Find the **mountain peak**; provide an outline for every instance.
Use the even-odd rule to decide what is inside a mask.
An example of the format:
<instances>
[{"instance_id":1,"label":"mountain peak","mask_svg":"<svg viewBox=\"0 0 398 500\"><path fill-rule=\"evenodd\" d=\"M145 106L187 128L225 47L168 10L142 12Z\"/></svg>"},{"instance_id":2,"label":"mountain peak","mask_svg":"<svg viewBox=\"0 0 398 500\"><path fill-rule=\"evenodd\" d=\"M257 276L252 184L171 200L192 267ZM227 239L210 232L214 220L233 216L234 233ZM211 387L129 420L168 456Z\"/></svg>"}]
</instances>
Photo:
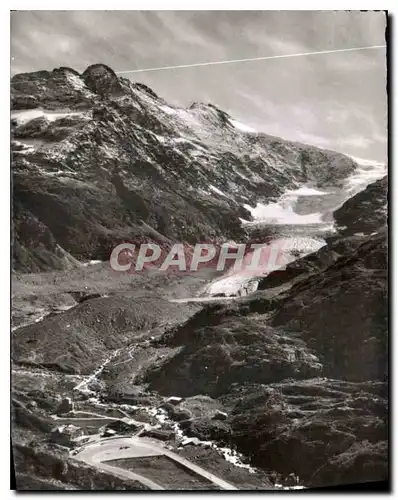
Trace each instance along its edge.
<instances>
[{"instance_id":1,"label":"mountain peak","mask_svg":"<svg viewBox=\"0 0 398 500\"><path fill-rule=\"evenodd\" d=\"M99 63L97 64L91 65L82 73L82 78L86 86L95 93L101 95L111 95L115 96L123 94L123 89L120 81L117 75L111 68L104 64Z\"/></svg>"}]
</instances>

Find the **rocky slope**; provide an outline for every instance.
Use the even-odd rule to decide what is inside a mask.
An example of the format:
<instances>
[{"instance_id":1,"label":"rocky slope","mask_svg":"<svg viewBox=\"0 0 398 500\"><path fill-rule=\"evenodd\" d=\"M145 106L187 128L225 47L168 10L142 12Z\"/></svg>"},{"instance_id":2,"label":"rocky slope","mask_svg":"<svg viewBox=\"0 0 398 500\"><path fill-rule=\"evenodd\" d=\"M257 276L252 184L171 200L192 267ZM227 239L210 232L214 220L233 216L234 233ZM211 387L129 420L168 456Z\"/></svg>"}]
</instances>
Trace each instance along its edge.
<instances>
[{"instance_id":1,"label":"rocky slope","mask_svg":"<svg viewBox=\"0 0 398 500\"><path fill-rule=\"evenodd\" d=\"M186 324L167 333L156 344L158 348L172 347L178 349L160 365L148 370L145 376L150 388L164 394L177 394L188 397L201 394L213 397L229 416L220 428L204 416L184 425L192 435L204 439L218 439L232 443L251 460L251 464L286 476L293 471L308 485L315 486L387 479L388 470L387 458L388 338L388 261L386 217L387 183L385 178L369 186L338 209L336 219L347 223L323 248L262 279L257 293L228 305L211 305L191 317ZM351 217L352 212L362 216Z\"/></svg>"},{"instance_id":2,"label":"rocky slope","mask_svg":"<svg viewBox=\"0 0 398 500\"><path fill-rule=\"evenodd\" d=\"M187 305L183 308L178 304L163 300L159 297L153 299L149 297L137 299L132 293L123 296L96 298L86 301L60 314L49 315L40 322L16 329L12 335L13 358L16 363L49 368L63 372L88 374L104 361L116 350L133 342L137 337L166 323L168 317L176 321L183 321L194 307Z\"/></svg>"},{"instance_id":3,"label":"rocky slope","mask_svg":"<svg viewBox=\"0 0 398 500\"><path fill-rule=\"evenodd\" d=\"M386 176L368 185L367 188L346 201L339 209L334 212L334 218L340 230L340 234L347 236L357 233L368 234L378 230L381 227L387 225L387 207L388 185L388 177Z\"/></svg>"},{"instance_id":4,"label":"rocky slope","mask_svg":"<svg viewBox=\"0 0 398 500\"><path fill-rule=\"evenodd\" d=\"M273 200L288 188L293 188L306 181L319 186L338 185L356 168L356 162L341 154L261 134L242 131L232 117L211 104L193 104L187 109L172 107L144 85L120 78L108 67L100 64L88 67L82 75L69 68L16 75L11 80L12 104L11 118L14 214L14 269L27 272L75 266L75 260L107 259L112 248L122 241L161 241L164 236L175 240L191 242L225 238L242 239L244 234L239 220L252 217L242 205Z\"/></svg>"},{"instance_id":5,"label":"rocky slope","mask_svg":"<svg viewBox=\"0 0 398 500\"><path fill-rule=\"evenodd\" d=\"M388 347L386 233L380 232L368 238L355 250L339 258L325 270L313 274L271 300L261 297L262 292L230 306L210 306L195 315L185 325L165 334L157 344L158 349L177 348L175 352L147 371L145 379L151 389L166 395L176 394L182 396L207 395L219 401L229 417L221 429L208 420L186 423L190 433L203 439L220 439L235 444L240 451L251 457L251 464L286 475L294 471L307 485L332 484L386 479L387 475L387 401Z\"/></svg>"}]
</instances>

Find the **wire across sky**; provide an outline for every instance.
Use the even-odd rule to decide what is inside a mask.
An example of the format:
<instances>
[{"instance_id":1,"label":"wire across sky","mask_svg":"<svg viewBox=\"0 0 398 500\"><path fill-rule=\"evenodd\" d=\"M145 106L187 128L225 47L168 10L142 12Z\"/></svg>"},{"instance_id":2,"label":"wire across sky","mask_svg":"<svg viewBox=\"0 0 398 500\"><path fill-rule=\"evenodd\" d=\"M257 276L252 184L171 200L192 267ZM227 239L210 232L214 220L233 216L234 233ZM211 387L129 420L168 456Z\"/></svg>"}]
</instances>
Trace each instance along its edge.
<instances>
[{"instance_id":1,"label":"wire across sky","mask_svg":"<svg viewBox=\"0 0 398 500\"><path fill-rule=\"evenodd\" d=\"M386 45L375 45L373 46L357 47L338 49L334 49L301 53L276 55L260 57L237 59L232 60L216 61L205 62L172 66L167 66L151 68L116 71L116 74L138 73L143 72L148 72L169 70L178 69L206 66L221 65L268 60L277 59L299 57L317 55L322 55L345 52L349 52L366 50L386 48Z\"/></svg>"}]
</instances>

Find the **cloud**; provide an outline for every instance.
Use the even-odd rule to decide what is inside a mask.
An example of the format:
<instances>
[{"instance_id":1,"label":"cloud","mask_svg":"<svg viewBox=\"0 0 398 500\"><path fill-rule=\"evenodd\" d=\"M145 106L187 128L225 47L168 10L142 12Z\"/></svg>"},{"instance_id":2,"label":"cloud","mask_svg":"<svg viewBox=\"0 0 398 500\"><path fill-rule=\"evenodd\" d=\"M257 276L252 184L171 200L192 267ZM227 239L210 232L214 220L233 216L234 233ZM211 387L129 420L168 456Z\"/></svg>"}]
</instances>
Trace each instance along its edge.
<instances>
[{"instance_id":1,"label":"cloud","mask_svg":"<svg viewBox=\"0 0 398 500\"><path fill-rule=\"evenodd\" d=\"M313 134L309 134L304 132L298 132L297 135L298 139L302 142L311 144L316 146L323 147L329 147L332 145L332 141L324 137L318 136Z\"/></svg>"},{"instance_id":2,"label":"cloud","mask_svg":"<svg viewBox=\"0 0 398 500\"><path fill-rule=\"evenodd\" d=\"M339 143L343 148L347 146L351 148L360 149L368 149L371 144L373 143L373 140L362 136L356 135L355 135L342 139L338 141Z\"/></svg>"},{"instance_id":3,"label":"cloud","mask_svg":"<svg viewBox=\"0 0 398 500\"><path fill-rule=\"evenodd\" d=\"M384 44L385 15L380 12L317 11L111 11L16 11L11 13L11 73L55 68L64 65L83 71L89 64L103 62L117 71L219 60L235 59L359 46ZM384 50L361 53L344 53L280 59L130 75L131 79L147 84L168 101L184 107L193 101L213 102L243 123L270 134L361 155L365 153L384 161L385 149L387 105L386 96L386 67Z\"/></svg>"},{"instance_id":4,"label":"cloud","mask_svg":"<svg viewBox=\"0 0 398 500\"><path fill-rule=\"evenodd\" d=\"M328 110L327 116L325 117L328 122L335 124L340 124L344 123L348 120L350 116L350 112L345 108L335 109L337 108L333 108Z\"/></svg>"}]
</instances>

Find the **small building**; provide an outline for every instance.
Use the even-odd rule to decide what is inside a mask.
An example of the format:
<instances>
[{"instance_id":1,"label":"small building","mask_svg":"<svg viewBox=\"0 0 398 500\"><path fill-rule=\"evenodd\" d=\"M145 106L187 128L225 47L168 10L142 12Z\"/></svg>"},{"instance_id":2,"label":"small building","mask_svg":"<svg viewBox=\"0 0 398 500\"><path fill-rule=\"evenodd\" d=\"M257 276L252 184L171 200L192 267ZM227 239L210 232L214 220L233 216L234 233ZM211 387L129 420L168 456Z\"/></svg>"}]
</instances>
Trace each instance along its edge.
<instances>
[{"instance_id":1,"label":"small building","mask_svg":"<svg viewBox=\"0 0 398 500\"><path fill-rule=\"evenodd\" d=\"M219 410L216 410L215 414L213 416L213 420L226 420L228 418L228 414Z\"/></svg>"},{"instance_id":2,"label":"small building","mask_svg":"<svg viewBox=\"0 0 398 500\"><path fill-rule=\"evenodd\" d=\"M196 437L191 437L193 438L187 438L185 439L181 442L181 446L185 446L190 445L198 446L201 445L201 440Z\"/></svg>"},{"instance_id":3,"label":"small building","mask_svg":"<svg viewBox=\"0 0 398 500\"><path fill-rule=\"evenodd\" d=\"M60 415L66 414L71 412L74 411L74 405L72 400L68 397L67 397L63 399L62 400L57 409L57 414Z\"/></svg>"},{"instance_id":4,"label":"small building","mask_svg":"<svg viewBox=\"0 0 398 500\"><path fill-rule=\"evenodd\" d=\"M104 435L106 432L110 435L121 434L125 434L134 435L143 429L144 429L144 425L139 425L136 421L125 418L121 419L115 420L105 425Z\"/></svg>"},{"instance_id":5,"label":"small building","mask_svg":"<svg viewBox=\"0 0 398 500\"><path fill-rule=\"evenodd\" d=\"M183 398L174 396L172 396L168 398L167 397L166 402L171 404L175 406L176 405L180 404L183 400Z\"/></svg>"},{"instance_id":6,"label":"small building","mask_svg":"<svg viewBox=\"0 0 398 500\"><path fill-rule=\"evenodd\" d=\"M112 429L105 427L105 428L102 434L101 433L101 437L111 437L117 434L117 432L113 429Z\"/></svg>"},{"instance_id":7,"label":"small building","mask_svg":"<svg viewBox=\"0 0 398 500\"><path fill-rule=\"evenodd\" d=\"M82 429L71 424L69 425L64 425L58 426L52 429L50 439L53 442L62 445L70 447L74 446L75 442L79 440L84 434L83 429Z\"/></svg>"}]
</instances>

